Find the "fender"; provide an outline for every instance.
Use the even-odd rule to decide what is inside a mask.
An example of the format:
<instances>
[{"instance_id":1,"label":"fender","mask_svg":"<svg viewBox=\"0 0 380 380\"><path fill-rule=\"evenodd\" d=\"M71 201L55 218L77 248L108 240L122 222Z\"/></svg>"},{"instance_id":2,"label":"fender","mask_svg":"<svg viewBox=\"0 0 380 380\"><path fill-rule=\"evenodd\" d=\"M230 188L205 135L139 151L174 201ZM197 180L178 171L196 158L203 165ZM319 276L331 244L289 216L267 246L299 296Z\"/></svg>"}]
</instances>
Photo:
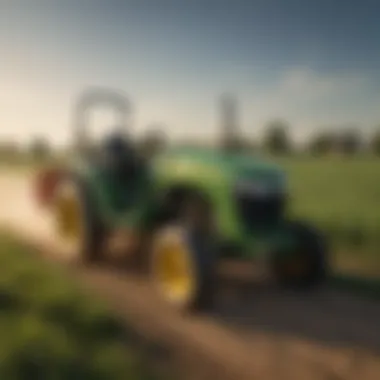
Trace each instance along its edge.
<instances>
[{"instance_id":1,"label":"fender","mask_svg":"<svg viewBox=\"0 0 380 380\"><path fill-rule=\"evenodd\" d=\"M44 169L39 172L35 178L35 182L33 188L34 193L33 197L35 201L40 207L45 208L49 207L53 198L55 191L59 182L65 174L65 169L58 167L50 167Z\"/></svg>"}]
</instances>

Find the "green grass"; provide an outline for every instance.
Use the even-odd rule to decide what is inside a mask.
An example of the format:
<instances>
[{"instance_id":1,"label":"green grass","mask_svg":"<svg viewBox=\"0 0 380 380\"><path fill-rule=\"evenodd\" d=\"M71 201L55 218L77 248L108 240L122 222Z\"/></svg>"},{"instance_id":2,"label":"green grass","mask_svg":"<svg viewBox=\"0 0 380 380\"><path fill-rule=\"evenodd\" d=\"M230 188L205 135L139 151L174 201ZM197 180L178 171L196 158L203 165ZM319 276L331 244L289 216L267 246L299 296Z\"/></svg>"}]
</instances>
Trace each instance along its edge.
<instances>
[{"instance_id":1,"label":"green grass","mask_svg":"<svg viewBox=\"0 0 380 380\"><path fill-rule=\"evenodd\" d=\"M0 379L28 380L61 379L101 380L136 379L154 379L142 362L142 353L129 343L121 323L111 315L105 307L84 294L56 268L31 256L31 250L13 239L0 234Z\"/></svg>"},{"instance_id":2,"label":"green grass","mask_svg":"<svg viewBox=\"0 0 380 380\"><path fill-rule=\"evenodd\" d=\"M339 157L313 158L309 157L297 157L276 160L287 170L292 200L290 206L292 214L312 220L326 232L334 244L337 260L342 263L345 256L350 256L350 267L361 266L366 266L380 276L380 159L375 157L355 157L351 158Z\"/></svg>"}]
</instances>

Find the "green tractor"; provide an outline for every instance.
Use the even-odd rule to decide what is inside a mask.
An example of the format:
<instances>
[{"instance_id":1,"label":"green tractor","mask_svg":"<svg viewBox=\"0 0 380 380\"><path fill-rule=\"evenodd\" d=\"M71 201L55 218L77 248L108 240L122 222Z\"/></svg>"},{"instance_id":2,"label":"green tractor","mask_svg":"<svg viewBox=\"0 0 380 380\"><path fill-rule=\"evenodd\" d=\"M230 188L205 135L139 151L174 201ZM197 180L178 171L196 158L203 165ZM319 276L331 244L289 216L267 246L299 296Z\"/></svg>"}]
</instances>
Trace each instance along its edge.
<instances>
[{"instance_id":1,"label":"green tractor","mask_svg":"<svg viewBox=\"0 0 380 380\"><path fill-rule=\"evenodd\" d=\"M163 151L150 158L142 157L124 130L120 129L97 146L89 144L84 118L89 108L99 103L108 103L119 111L122 123L126 124L131 107L125 97L112 91L90 91L81 97L76 114L76 139L78 150L72 161L61 168L54 167L39 173L36 189L39 200L53 219L57 238L70 247L74 260L86 263L99 263L105 260L110 242L120 239L123 254L137 267L144 271L162 298L180 310L192 310L210 307L214 299L217 263L225 259L242 262L263 261L279 284L300 289L310 289L325 281L328 268L326 243L318 231L307 223L288 219L286 210L288 190L285 173L281 169L258 158L224 150L185 148L174 148Z\"/></svg>"}]
</instances>

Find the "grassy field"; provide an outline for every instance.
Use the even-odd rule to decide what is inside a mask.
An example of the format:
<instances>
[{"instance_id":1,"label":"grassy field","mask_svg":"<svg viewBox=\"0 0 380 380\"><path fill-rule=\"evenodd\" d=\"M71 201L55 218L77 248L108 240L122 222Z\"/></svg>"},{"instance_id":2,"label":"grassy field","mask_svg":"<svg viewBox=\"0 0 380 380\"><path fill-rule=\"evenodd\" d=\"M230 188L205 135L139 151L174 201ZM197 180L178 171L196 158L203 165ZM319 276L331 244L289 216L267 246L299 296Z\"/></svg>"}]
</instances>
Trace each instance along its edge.
<instances>
[{"instance_id":1,"label":"grassy field","mask_svg":"<svg viewBox=\"0 0 380 380\"><path fill-rule=\"evenodd\" d=\"M144 365L141 352L129 344L122 326L104 307L80 292L58 269L31 256L30 250L15 240L0 233L0 379L33 380L55 379L108 380L130 379L146 380L155 378Z\"/></svg>"},{"instance_id":2,"label":"grassy field","mask_svg":"<svg viewBox=\"0 0 380 380\"><path fill-rule=\"evenodd\" d=\"M339 157L314 158L306 157L296 157L277 160L286 170L288 174L292 200L290 208L293 214L310 219L323 229L331 239L340 261L342 256L348 256L352 258L350 266L355 265L360 261L365 265L370 265L374 273L380 275L380 159L373 157L355 157L351 158Z\"/></svg>"}]
</instances>

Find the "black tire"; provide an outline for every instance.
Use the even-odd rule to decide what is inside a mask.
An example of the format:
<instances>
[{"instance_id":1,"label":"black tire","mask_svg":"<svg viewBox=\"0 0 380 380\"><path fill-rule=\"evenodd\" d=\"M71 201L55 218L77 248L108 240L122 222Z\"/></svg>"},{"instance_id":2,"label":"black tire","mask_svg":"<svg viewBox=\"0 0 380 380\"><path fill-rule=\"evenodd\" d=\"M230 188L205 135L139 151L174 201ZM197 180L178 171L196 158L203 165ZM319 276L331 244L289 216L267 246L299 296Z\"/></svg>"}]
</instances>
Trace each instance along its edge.
<instances>
[{"instance_id":1,"label":"black tire","mask_svg":"<svg viewBox=\"0 0 380 380\"><path fill-rule=\"evenodd\" d=\"M210 240L210 236L206 234L202 234L197 231L186 230L188 244L194 264L197 269L198 284L198 288L194 298L187 308L190 311L203 311L213 309L215 298L215 290L216 279L215 274L216 248L214 242Z\"/></svg>"},{"instance_id":2,"label":"black tire","mask_svg":"<svg viewBox=\"0 0 380 380\"><path fill-rule=\"evenodd\" d=\"M206 235L202 235L197 231L192 230L187 227L178 225L167 226L156 232L159 239L161 234L171 233L181 237L182 244L186 247L193 270L193 277L195 285L194 289L186 300L176 301L166 300L170 303L178 310L184 312L204 311L212 308L214 304L215 288L215 251L212 243ZM152 257L153 272L155 269L156 263L159 258L153 250ZM165 296L162 292L161 294L165 299ZM156 277L153 274L153 279Z\"/></svg>"},{"instance_id":3,"label":"black tire","mask_svg":"<svg viewBox=\"0 0 380 380\"><path fill-rule=\"evenodd\" d=\"M176 234L181 236L182 242L189 254L195 277L196 287L191 298L180 306L176 305L177 309L182 311L197 312L208 310L213 307L215 298L215 292L216 276L215 276L217 253L215 238L209 225L211 208L203 198L197 194L189 194L181 202L180 209L176 219L158 229L155 235L159 237L161 233L166 233L171 230Z\"/></svg>"},{"instance_id":4,"label":"black tire","mask_svg":"<svg viewBox=\"0 0 380 380\"><path fill-rule=\"evenodd\" d=\"M74 175L68 175L60 181L59 187L64 186L72 186L75 191L79 205L82 220L84 229L78 249L75 253L73 261L77 264L87 264L98 263L103 259L104 245L106 233L105 229L101 222L96 205L94 201L90 190L85 181Z\"/></svg>"},{"instance_id":5,"label":"black tire","mask_svg":"<svg viewBox=\"0 0 380 380\"><path fill-rule=\"evenodd\" d=\"M296 241L296 245L293 251L285 255L281 252L274 253L272 267L275 278L280 285L296 289L304 289L306 290L314 288L324 283L327 278L329 271L329 267L328 256L329 252L327 242L325 238L318 230L307 223L303 222L291 222L287 227L288 233L292 234ZM295 275L290 275L282 270L285 262L296 257L304 260L307 264L304 271Z\"/></svg>"}]
</instances>

